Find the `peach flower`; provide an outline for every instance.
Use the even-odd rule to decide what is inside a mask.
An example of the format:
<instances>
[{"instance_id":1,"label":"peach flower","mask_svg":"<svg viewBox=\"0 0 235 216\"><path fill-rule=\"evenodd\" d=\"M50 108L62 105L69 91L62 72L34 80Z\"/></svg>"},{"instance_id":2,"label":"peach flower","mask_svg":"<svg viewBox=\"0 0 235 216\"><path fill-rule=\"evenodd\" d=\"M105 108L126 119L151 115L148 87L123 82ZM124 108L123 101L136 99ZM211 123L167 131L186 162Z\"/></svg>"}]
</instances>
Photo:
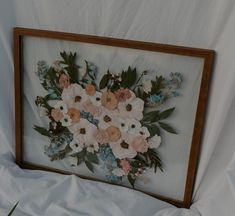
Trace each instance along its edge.
<instances>
[{"instance_id":1,"label":"peach flower","mask_svg":"<svg viewBox=\"0 0 235 216\"><path fill-rule=\"evenodd\" d=\"M143 136L138 136L134 138L132 144L131 142L131 146L135 149L135 151L143 153L148 151L149 145L146 140Z\"/></svg>"},{"instance_id":2,"label":"peach flower","mask_svg":"<svg viewBox=\"0 0 235 216\"><path fill-rule=\"evenodd\" d=\"M95 86L91 84L87 84L85 88L86 94L90 96L91 96L95 95L96 91Z\"/></svg>"},{"instance_id":3,"label":"peach flower","mask_svg":"<svg viewBox=\"0 0 235 216\"><path fill-rule=\"evenodd\" d=\"M117 107L118 103L118 101L116 97L112 92L108 91L109 92L104 92L101 97L101 104L106 108L109 110L113 110Z\"/></svg>"},{"instance_id":4,"label":"peach flower","mask_svg":"<svg viewBox=\"0 0 235 216\"><path fill-rule=\"evenodd\" d=\"M102 111L102 108L94 105L92 103L90 100L86 100L83 104L83 106L85 111L90 113L94 116L96 117L101 115Z\"/></svg>"},{"instance_id":5,"label":"peach flower","mask_svg":"<svg viewBox=\"0 0 235 216\"><path fill-rule=\"evenodd\" d=\"M69 75L63 73L63 74L60 75L59 80L59 86L61 89L68 88L70 84L70 79Z\"/></svg>"},{"instance_id":6,"label":"peach flower","mask_svg":"<svg viewBox=\"0 0 235 216\"><path fill-rule=\"evenodd\" d=\"M125 173L128 174L131 170L132 168L130 164L127 160L123 159L120 161L120 165Z\"/></svg>"},{"instance_id":7,"label":"peach flower","mask_svg":"<svg viewBox=\"0 0 235 216\"><path fill-rule=\"evenodd\" d=\"M115 142L119 140L121 137L121 133L119 129L120 128L118 128L114 126L109 126L106 130L109 136L109 138L111 142Z\"/></svg>"},{"instance_id":8,"label":"peach flower","mask_svg":"<svg viewBox=\"0 0 235 216\"><path fill-rule=\"evenodd\" d=\"M109 136L106 130L98 129L94 132L94 133L93 135L97 142L101 144L107 144L109 141Z\"/></svg>"},{"instance_id":9,"label":"peach flower","mask_svg":"<svg viewBox=\"0 0 235 216\"><path fill-rule=\"evenodd\" d=\"M124 89L125 88L121 88L119 89L114 93L118 101L123 102L127 101L126 100L131 98L132 96L130 90L126 88Z\"/></svg>"},{"instance_id":10,"label":"peach flower","mask_svg":"<svg viewBox=\"0 0 235 216\"><path fill-rule=\"evenodd\" d=\"M78 109L74 108L69 108L68 110L68 114L72 121L72 123L78 123L80 120L80 111Z\"/></svg>"},{"instance_id":11,"label":"peach flower","mask_svg":"<svg viewBox=\"0 0 235 216\"><path fill-rule=\"evenodd\" d=\"M63 116L62 112L58 109L52 109L51 111L51 115L53 119L57 122L61 120L63 117Z\"/></svg>"}]
</instances>

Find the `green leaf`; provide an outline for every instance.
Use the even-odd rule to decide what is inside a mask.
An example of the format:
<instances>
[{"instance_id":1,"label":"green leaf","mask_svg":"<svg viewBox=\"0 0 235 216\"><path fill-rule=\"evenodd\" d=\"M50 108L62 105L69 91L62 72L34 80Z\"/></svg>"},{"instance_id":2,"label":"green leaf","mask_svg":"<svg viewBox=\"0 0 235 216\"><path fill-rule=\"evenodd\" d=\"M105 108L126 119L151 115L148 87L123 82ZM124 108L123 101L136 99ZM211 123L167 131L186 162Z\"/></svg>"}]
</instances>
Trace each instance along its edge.
<instances>
[{"instance_id":1,"label":"green leaf","mask_svg":"<svg viewBox=\"0 0 235 216\"><path fill-rule=\"evenodd\" d=\"M94 168L92 164L93 163L88 162L90 161L85 161L85 163L88 169L93 173L94 173Z\"/></svg>"},{"instance_id":2,"label":"green leaf","mask_svg":"<svg viewBox=\"0 0 235 216\"><path fill-rule=\"evenodd\" d=\"M39 133L44 136L51 137L51 135L48 130L42 127L40 127L35 125L34 127L34 131L35 130Z\"/></svg>"},{"instance_id":3,"label":"green leaf","mask_svg":"<svg viewBox=\"0 0 235 216\"><path fill-rule=\"evenodd\" d=\"M99 160L96 154L89 153L88 152L86 156L89 161L95 164L99 164Z\"/></svg>"},{"instance_id":4,"label":"green leaf","mask_svg":"<svg viewBox=\"0 0 235 216\"><path fill-rule=\"evenodd\" d=\"M128 174L127 178L128 176L128 180L134 189L134 186L136 179L131 176L133 175L129 174Z\"/></svg>"},{"instance_id":5,"label":"green leaf","mask_svg":"<svg viewBox=\"0 0 235 216\"><path fill-rule=\"evenodd\" d=\"M175 107L168 109L164 111L159 114L159 120L162 120L167 118L172 114L175 109Z\"/></svg>"},{"instance_id":6,"label":"green leaf","mask_svg":"<svg viewBox=\"0 0 235 216\"><path fill-rule=\"evenodd\" d=\"M158 109L157 111L152 111L144 114L144 116L142 120L140 121L145 122L153 122L153 120L157 118L159 114L159 113Z\"/></svg>"},{"instance_id":7,"label":"green leaf","mask_svg":"<svg viewBox=\"0 0 235 216\"><path fill-rule=\"evenodd\" d=\"M15 210L19 202L20 201L18 201L11 210L9 214L7 215L10 216L11 216Z\"/></svg>"},{"instance_id":8,"label":"green leaf","mask_svg":"<svg viewBox=\"0 0 235 216\"><path fill-rule=\"evenodd\" d=\"M150 134L150 137L152 137L157 134L159 136L160 135L160 131L158 126L154 124L149 124L151 125L143 125L147 127Z\"/></svg>"},{"instance_id":9,"label":"green leaf","mask_svg":"<svg viewBox=\"0 0 235 216\"><path fill-rule=\"evenodd\" d=\"M103 88L107 87L109 80L109 74L105 74L102 78L100 82L99 87L101 89L105 89Z\"/></svg>"},{"instance_id":10,"label":"green leaf","mask_svg":"<svg viewBox=\"0 0 235 216\"><path fill-rule=\"evenodd\" d=\"M177 134L177 133L169 124L161 122L159 122L160 127L170 133Z\"/></svg>"},{"instance_id":11,"label":"green leaf","mask_svg":"<svg viewBox=\"0 0 235 216\"><path fill-rule=\"evenodd\" d=\"M137 77L137 75L136 68L135 68L132 70L130 66L129 66L127 71L122 71L121 78L122 79L121 83L121 87L128 88L129 88L135 84Z\"/></svg>"},{"instance_id":12,"label":"green leaf","mask_svg":"<svg viewBox=\"0 0 235 216\"><path fill-rule=\"evenodd\" d=\"M160 77L156 76L156 81L152 81L151 80L152 84L151 94L158 94L160 90L163 86L163 83L164 79L161 75Z\"/></svg>"}]
</instances>

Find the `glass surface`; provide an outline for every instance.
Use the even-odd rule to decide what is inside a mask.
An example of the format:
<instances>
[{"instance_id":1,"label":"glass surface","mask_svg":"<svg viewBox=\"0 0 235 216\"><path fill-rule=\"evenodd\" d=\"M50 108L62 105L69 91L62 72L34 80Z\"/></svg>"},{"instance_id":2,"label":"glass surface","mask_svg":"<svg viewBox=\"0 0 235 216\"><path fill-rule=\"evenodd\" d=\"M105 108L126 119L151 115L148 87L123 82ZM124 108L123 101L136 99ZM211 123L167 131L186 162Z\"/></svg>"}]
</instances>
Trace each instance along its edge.
<instances>
[{"instance_id":1,"label":"glass surface","mask_svg":"<svg viewBox=\"0 0 235 216\"><path fill-rule=\"evenodd\" d=\"M82 68L86 67L85 59L97 66L97 84L108 69L112 73L120 73L124 70L127 70L129 66L136 69L139 77L143 71L147 70L148 74L144 76L144 80L154 80L157 75L169 78L171 72L178 72L183 75L183 80L180 86L177 90L178 95L170 98L158 107L152 108L152 110L164 110L175 107L174 112L164 122L172 126L177 132L177 134L169 133L161 129L161 136L162 142L157 150L163 163L164 173L159 170L155 173L153 169L147 169L135 183L135 188L145 191L179 200L183 200L191 144L196 111L204 61L200 58L191 57L147 51L113 47L84 43L64 41L29 37L25 37L23 49L23 94L23 123L24 161L59 169L73 172L85 176L106 180L107 170L103 169L102 165L95 165L95 173L88 170L84 163L78 166L70 166L74 163L72 157L66 158L62 160L50 161L50 159L44 152L44 146L49 144L49 139L33 129L35 125L47 128L50 120L46 117L40 116L40 111L35 102L36 96L44 96L49 93L43 88L37 75L36 74L38 61L46 61L48 65L52 65L56 60L61 60L60 52L77 52L77 64ZM131 186L127 178L123 178L121 185ZM51 107L57 102L52 100Z\"/></svg>"}]
</instances>

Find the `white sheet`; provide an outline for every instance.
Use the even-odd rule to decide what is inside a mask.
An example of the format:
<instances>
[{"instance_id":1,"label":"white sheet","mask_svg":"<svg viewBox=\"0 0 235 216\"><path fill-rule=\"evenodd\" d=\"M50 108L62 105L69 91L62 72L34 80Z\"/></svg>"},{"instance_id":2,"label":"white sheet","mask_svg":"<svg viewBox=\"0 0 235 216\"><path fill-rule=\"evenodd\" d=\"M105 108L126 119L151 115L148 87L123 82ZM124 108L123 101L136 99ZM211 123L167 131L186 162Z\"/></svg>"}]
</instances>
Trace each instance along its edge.
<instances>
[{"instance_id":1,"label":"white sheet","mask_svg":"<svg viewBox=\"0 0 235 216\"><path fill-rule=\"evenodd\" d=\"M17 25L26 27L46 29L125 38L181 45L215 49L217 53L217 59L212 84L206 125L203 142L202 153L200 160L199 169L194 195L194 204L190 211L173 208L162 210L168 206L157 205L158 200L150 201L150 212L146 211L144 215L174 215L197 215L196 211L206 216L234 215L234 204L235 200L234 191L234 164L232 159L235 148L234 141L235 121L234 117L235 89L235 66L234 55L235 17L234 0L200 0L196 1L180 0L148 0L144 1L138 0L118 0L102 0L98 1L90 0L24 0L18 1L0 0L0 72L1 76L0 95L0 153L5 155L5 160L1 155L0 181L0 211L4 211L18 199L22 200L19 206L19 211L16 215L26 215L26 211L31 215L39 215L49 211L60 212L60 208L66 207L70 210L77 211L77 215L82 215L77 205L68 207L70 202L65 200L82 199L88 192L81 193L81 197L76 197L74 193L68 193L75 188L65 185L74 181L81 182L78 178L50 174L42 172L27 172L20 170L10 162L14 155L14 122L13 67L11 31L12 27ZM57 205L51 205L37 192L51 182L59 183L54 197L52 188L45 191L45 197L56 198L66 190L67 194L61 198L63 204ZM134 196L142 200L134 206L142 207L149 204L146 197L138 194ZM133 201L128 201L129 205L122 206L122 211L129 215L129 207ZM110 190L110 186L102 186L99 193ZM106 215L114 215L119 212L110 209ZM124 192L118 196L126 197L129 193ZM81 181L82 187L89 183ZM50 212L46 215L54 215ZM38 204L33 201L34 197ZM106 201L111 197L107 196ZM90 202L95 205L94 201Z\"/></svg>"}]
</instances>

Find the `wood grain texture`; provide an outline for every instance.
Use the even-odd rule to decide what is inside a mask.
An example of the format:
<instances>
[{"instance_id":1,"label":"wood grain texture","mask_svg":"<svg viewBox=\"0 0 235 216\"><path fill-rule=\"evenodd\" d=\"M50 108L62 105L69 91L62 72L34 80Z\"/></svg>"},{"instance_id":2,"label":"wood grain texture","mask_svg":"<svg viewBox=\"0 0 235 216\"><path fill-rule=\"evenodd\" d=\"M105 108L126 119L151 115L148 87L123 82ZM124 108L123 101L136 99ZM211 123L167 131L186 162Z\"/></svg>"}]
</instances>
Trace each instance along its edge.
<instances>
[{"instance_id":1,"label":"wood grain texture","mask_svg":"<svg viewBox=\"0 0 235 216\"><path fill-rule=\"evenodd\" d=\"M23 64L22 43L25 36L46 38L79 42L126 48L151 51L152 52L156 52L173 54L193 57L202 58L204 59L204 63L198 103L195 119L193 135L190 152L187 176L184 195L184 199L180 201L150 193L146 193L148 194L170 203L178 207L182 207L189 208L191 204L193 191L200 152L201 140L205 118L207 99L208 97L209 87L213 66L213 62L215 54L213 50L202 49L187 47L162 44L129 40L95 36L52 31L20 28L14 28L14 55L15 77L15 114L16 118L15 122L16 126L16 161L22 168L33 169L37 169L56 172L63 174L76 174L74 173L68 172L39 165L24 161L23 150L24 146L22 140L23 113L22 110L22 88ZM77 176L84 178L97 181L102 181L97 179L79 175Z\"/></svg>"}]
</instances>

